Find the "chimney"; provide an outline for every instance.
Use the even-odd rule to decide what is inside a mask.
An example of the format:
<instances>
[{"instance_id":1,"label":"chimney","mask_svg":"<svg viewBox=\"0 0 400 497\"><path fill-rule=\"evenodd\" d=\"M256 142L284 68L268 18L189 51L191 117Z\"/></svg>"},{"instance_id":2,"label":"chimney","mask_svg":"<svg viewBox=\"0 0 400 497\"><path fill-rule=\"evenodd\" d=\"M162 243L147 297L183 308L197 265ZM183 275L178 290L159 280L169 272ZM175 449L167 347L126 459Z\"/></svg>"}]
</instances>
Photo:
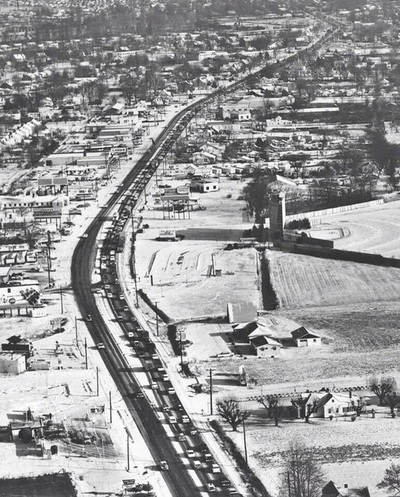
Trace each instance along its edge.
<instances>
[{"instance_id":1,"label":"chimney","mask_svg":"<svg viewBox=\"0 0 400 497\"><path fill-rule=\"evenodd\" d=\"M350 387L349 392L349 397L351 400L352 396L352 390Z\"/></svg>"},{"instance_id":2,"label":"chimney","mask_svg":"<svg viewBox=\"0 0 400 497\"><path fill-rule=\"evenodd\" d=\"M343 486L343 490L340 492L343 497L347 497L349 492L348 488L348 484L344 484Z\"/></svg>"}]
</instances>

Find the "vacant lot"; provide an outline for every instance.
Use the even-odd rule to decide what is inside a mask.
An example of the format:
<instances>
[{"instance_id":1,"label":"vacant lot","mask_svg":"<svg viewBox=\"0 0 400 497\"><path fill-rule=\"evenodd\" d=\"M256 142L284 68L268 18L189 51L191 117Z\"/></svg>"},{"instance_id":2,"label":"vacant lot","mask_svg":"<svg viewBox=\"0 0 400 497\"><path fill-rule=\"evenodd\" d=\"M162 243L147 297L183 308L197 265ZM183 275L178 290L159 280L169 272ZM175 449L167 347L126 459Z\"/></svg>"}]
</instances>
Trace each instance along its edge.
<instances>
[{"instance_id":1,"label":"vacant lot","mask_svg":"<svg viewBox=\"0 0 400 497\"><path fill-rule=\"evenodd\" d=\"M281 308L286 309L303 308L310 306L329 306L343 304L386 301L397 300L400 290L400 269L375 266L344 261L338 261L287 253L267 251L266 256L270 263L271 283L275 290Z\"/></svg>"},{"instance_id":2,"label":"vacant lot","mask_svg":"<svg viewBox=\"0 0 400 497\"><path fill-rule=\"evenodd\" d=\"M394 201L378 206L365 208L350 212L326 216L321 219L328 229L336 228L344 230L346 236L340 239L335 241L335 248L380 254L387 257L400 257L400 226L398 222L400 211L400 201Z\"/></svg>"}]
</instances>

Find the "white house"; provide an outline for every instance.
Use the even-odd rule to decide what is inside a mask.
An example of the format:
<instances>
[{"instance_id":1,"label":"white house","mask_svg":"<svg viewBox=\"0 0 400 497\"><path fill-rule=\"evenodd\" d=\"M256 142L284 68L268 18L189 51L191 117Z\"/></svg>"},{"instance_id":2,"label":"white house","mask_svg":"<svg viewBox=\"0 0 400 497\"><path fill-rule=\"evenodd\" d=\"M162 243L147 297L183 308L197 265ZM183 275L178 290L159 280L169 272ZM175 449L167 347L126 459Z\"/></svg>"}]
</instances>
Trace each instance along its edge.
<instances>
[{"instance_id":1,"label":"white house","mask_svg":"<svg viewBox=\"0 0 400 497\"><path fill-rule=\"evenodd\" d=\"M350 392L347 394L332 392L319 392L315 393L311 393L308 398L306 405L306 408L312 407L314 410L311 417L325 418L351 415L356 413L356 409L361 400L359 396L355 395Z\"/></svg>"},{"instance_id":2,"label":"white house","mask_svg":"<svg viewBox=\"0 0 400 497\"><path fill-rule=\"evenodd\" d=\"M257 357L265 358L270 357L275 357L276 355L280 355L282 346L283 345L270 336L261 335L250 338L250 342L255 349L256 349Z\"/></svg>"},{"instance_id":3,"label":"white house","mask_svg":"<svg viewBox=\"0 0 400 497\"><path fill-rule=\"evenodd\" d=\"M292 337L295 342L297 347L317 347L322 345L321 338L320 336L311 333L303 326L291 332Z\"/></svg>"}]
</instances>

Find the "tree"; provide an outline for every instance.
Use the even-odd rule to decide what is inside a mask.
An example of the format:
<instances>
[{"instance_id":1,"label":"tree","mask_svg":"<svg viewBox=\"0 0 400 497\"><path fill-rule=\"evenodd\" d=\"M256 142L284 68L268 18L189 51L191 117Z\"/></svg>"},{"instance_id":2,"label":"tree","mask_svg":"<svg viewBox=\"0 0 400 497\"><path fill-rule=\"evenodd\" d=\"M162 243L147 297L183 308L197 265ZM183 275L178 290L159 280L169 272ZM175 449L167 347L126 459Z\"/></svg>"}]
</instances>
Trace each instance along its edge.
<instances>
[{"instance_id":1,"label":"tree","mask_svg":"<svg viewBox=\"0 0 400 497\"><path fill-rule=\"evenodd\" d=\"M227 399L218 401L216 406L218 413L223 420L227 422L231 425L233 431L237 431L237 427L245 420L249 417L250 413L245 410L241 410L238 403L235 399L231 398L232 399Z\"/></svg>"},{"instance_id":2,"label":"tree","mask_svg":"<svg viewBox=\"0 0 400 497\"><path fill-rule=\"evenodd\" d=\"M304 397L300 396L296 399L292 399L292 405L299 409L301 418L304 418L306 423L310 423L309 422L310 415L317 411L318 403L318 399L316 395L312 394L308 397Z\"/></svg>"},{"instance_id":3,"label":"tree","mask_svg":"<svg viewBox=\"0 0 400 497\"><path fill-rule=\"evenodd\" d=\"M396 390L396 381L394 377L384 377L384 376L380 378L380 380L376 377L371 377L369 384L370 388L373 393L378 396L380 405L383 405L387 396Z\"/></svg>"},{"instance_id":4,"label":"tree","mask_svg":"<svg viewBox=\"0 0 400 497\"><path fill-rule=\"evenodd\" d=\"M400 465L392 463L390 467L385 470L385 474L383 479L377 486L378 488L383 489L388 493L396 496L400 495Z\"/></svg>"},{"instance_id":5,"label":"tree","mask_svg":"<svg viewBox=\"0 0 400 497\"><path fill-rule=\"evenodd\" d=\"M275 426L278 427L280 418L281 411L281 407L280 400L278 397L271 395L272 396L259 397L258 402L266 408L268 418L274 418Z\"/></svg>"},{"instance_id":6,"label":"tree","mask_svg":"<svg viewBox=\"0 0 400 497\"><path fill-rule=\"evenodd\" d=\"M400 402L400 398L397 393L398 392L394 391L385 396L385 403L389 406L390 410L390 413L393 419L394 417L395 419L396 415L394 409L398 406Z\"/></svg>"},{"instance_id":7,"label":"tree","mask_svg":"<svg viewBox=\"0 0 400 497\"><path fill-rule=\"evenodd\" d=\"M321 488L324 481L324 475L320 465L313 456L311 451L303 444L299 442L293 442L290 447L286 457L285 471L282 478L283 485L291 497L319 497L321 494Z\"/></svg>"},{"instance_id":8,"label":"tree","mask_svg":"<svg viewBox=\"0 0 400 497\"><path fill-rule=\"evenodd\" d=\"M269 193L268 184L265 178L261 177L255 179L245 186L243 190L243 196L247 206L250 215L255 217L255 222L260 223L261 222L263 213L267 210L269 203Z\"/></svg>"}]
</instances>

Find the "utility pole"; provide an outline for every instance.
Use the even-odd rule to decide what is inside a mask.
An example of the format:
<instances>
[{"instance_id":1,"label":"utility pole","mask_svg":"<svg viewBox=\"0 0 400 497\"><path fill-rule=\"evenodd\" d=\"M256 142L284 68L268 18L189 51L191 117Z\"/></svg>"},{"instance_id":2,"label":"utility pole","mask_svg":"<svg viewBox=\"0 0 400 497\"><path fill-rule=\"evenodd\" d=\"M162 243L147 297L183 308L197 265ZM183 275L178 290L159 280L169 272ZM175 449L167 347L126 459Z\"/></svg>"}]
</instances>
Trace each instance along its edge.
<instances>
[{"instance_id":1,"label":"utility pole","mask_svg":"<svg viewBox=\"0 0 400 497\"><path fill-rule=\"evenodd\" d=\"M87 371L88 367L88 363L87 346L87 340L85 336L85 368Z\"/></svg>"},{"instance_id":2,"label":"utility pole","mask_svg":"<svg viewBox=\"0 0 400 497\"><path fill-rule=\"evenodd\" d=\"M247 467L248 465L248 460L247 447L246 434L245 423L245 419L243 419L243 430L244 444L245 460Z\"/></svg>"},{"instance_id":3,"label":"utility pole","mask_svg":"<svg viewBox=\"0 0 400 497\"><path fill-rule=\"evenodd\" d=\"M213 390L212 377L212 370L210 367L209 374L210 392L210 415L213 415L213 399L212 397L213 393L212 388Z\"/></svg>"},{"instance_id":4,"label":"utility pole","mask_svg":"<svg viewBox=\"0 0 400 497\"><path fill-rule=\"evenodd\" d=\"M110 424L112 424L112 395L110 390L109 393L109 400L110 412L109 416L110 420Z\"/></svg>"},{"instance_id":5,"label":"utility pole","mask_svg":"<svg viewBox=\"0 0 400 497\"><path fill-rule=\"evenodd\" d=\"M155 302L156 312L156 336L159 337L159 330L158 313L158 302Z\"/></svg>"},{"instance_id":6,"label":"utility pole","mask_svg":"<svg viewBox=\"0 0 400 497\"><path fill-rule=\"evenodd\" d=\"M51 238L51 234L49 230L47 232L47 257L48 261L47 262L48 282L48 286L50 289L51 281Z\"/></svg>"},{"instance_id":7,"label":"utility pole","mask_svg":"<svg viewBox=\"0 0 400 497\"><path fill-rule=\"evenodd\" d=\"M77 318L75 315L75 334L76 342L76 346L78 346L78 333L77 322Z\"/></svg>"},{"instance_id":8,"label":"utility pole","mask_svg":"<svg viewBox=\"0 0 400 497\"><path fill-rule=\"evenodd\" d=\"M182 332L180 328L179 332L180 340L180 363L181 369L183 366L183 357L182 340Z\"/></svg>"},{"instance_id":9,"label":"utility pole","mask_svg":"<svg viewBox=\"0 0 400 497\"><path fill-rule=\"evenodd\" d=\"M127 470L129 473L130 469L130 438L129 433L130 432L126 431L127 435Z\"/></svg>"},{"instance_id":10,"label":"utility pole","mask_svg":"<svg viewBox=\"0 0 400 497\"><path fill-rule=\"evenodd\" d=\"M99 395L99 370L97 366L96 368L96 386L97 398Z\"/></svg>"}]
</instances>

